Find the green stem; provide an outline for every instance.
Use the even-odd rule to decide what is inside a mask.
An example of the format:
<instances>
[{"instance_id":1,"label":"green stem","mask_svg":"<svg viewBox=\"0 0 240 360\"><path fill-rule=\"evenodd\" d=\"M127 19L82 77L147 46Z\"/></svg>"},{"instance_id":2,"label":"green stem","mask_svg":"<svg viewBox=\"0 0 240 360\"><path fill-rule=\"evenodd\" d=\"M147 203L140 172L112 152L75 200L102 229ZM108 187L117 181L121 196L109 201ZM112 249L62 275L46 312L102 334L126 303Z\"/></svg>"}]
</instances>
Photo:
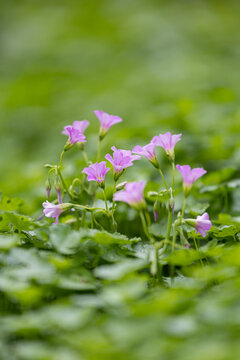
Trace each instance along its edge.
<instances>
[{"instance_id":1,"label":"green stem","mask_svg":"<svg viewBox=\"0 0 240 360\"><path fill-rule=\"evenodd\" d=\"M182 205L181 216L181 221L183 219L185 210L186 204L187 199L185 195L184 197L183 206Z\"/></svg>"},{"instance_id":2,"label":"green stem","mask_svg":"<svg viewBox=\"0 0 240 360\"><path fill-rule=\"evenodd\" d=\"M148 211L145 211L145 214L147 222L147 226L150 227L151 225L151 219L149 214Z\"/></svg>"},{"instance_id":3,"label":"green stem","mask_svg":"<svg viewBox=\"0 0 240 360\"><path fill-rule=\"evenodd\" d=\"M154 247L155 252L154 253L154 259L151 265L151 273L152 275L157 277L158 279L160 276L158 262L158 253L159 249L158 245L155 241L151 236L148 231L148 230L145 218L144 213L143 211L140 211L140 216L144 232L147 238L151 243Z\"/></svg>"},{"instance_id":4,"label":"green stem","mask_svg":"<svg viewBox=\"0 0 240 360\"><path fill-rule=\"evenodd\" d=\"M161 169L160 170L160 166L158 169L163 181L165 187L168 192L168 187L165 180L164 176Z\"/></svg>"},{"instance_id":5,"label":"green stem","mask_svg":"<svg viewBox=\"0 0 240 360\"><path fill-rule=\"evenodd\" d=\"M105 204L107 214L109 212L108 207L106 194L105 187L103 189Z\"/></svg>"},{"instance_id":6,"label":"green stem","mask_svg":"<svg viewBox=\"0 0 240 360\"><path fill-rule=\"evenodd\" d=\"M170 238L171 231L172 221L172 210L170 206L169 205L168 212L168 221L167 228L166 239L169 240Z\"/></svg>"},{"instance_id":7,"label":"green stem","mask_svg":"<svg viewBox=\"0 0 240 360\"><path fill-rule=\"evenodd\" d=\"M84 161L85 161L88 166L89 164L89 162L87 154L84 148L82 150Z\"/></svg>"},{"instance_id":8,"label":"green stem","mask_svg":"<svg viewBox=\"0 0 240 360\"><path fill-rule=\"evenodd\" d=\"M73 198L70 193L65 183L63 178L59 167L57 168L57 172L59 176L62 183L64 189L70 198L71 199L73 200Z\"/></svg>"},{"instance_id":9,"label":"green stem","mask_svg":"<svg viewBox=\"0 0 240 360\"><path fill-rule=\"evenodd\" d=\"M176 239L176 231L177 221L175 221L173 225L173 236L172 247L172 251L173 253L175 249Z\"/></svg>"},{"instance_id":10,"label":"green stem","mask_svg":"<svg viewBox=\"0 0 240 360\"><path fill-rule=\"evenodd\" d=\"M101 139L99 136L97 151L97 162L99 162L101 153Z\"/></svg>"},{"instance_id":11,"label":"green stem","mask_svg":"<svg viewBox=\"0 0 240 360\"><path fill-rule=\"evenodd\" d=\"M61 167L62 166L63 156L65 152L64 150L63 150L60 156L60 158L58 166Z\"/></svg>"},{"instance_id":12,"label":"green stem","mask_svg":"<svg viewBox=\"0 0 240 360\"><path fill-rule=\"evenodd\" d=\"M113 192L113 197L116 191L117 181L114 181ZM112 206L112 211L114 214L115 206L115 202L113 199Z\"/></svg>"},{"instance_id":13,"label":"green stem","mask_svg":"<svg viewBox=\"0 0 240 360\"><path fill-rule=\"evenodd\" d=\"M172 185L173 193L174 195L175 185L175 163L173 159L172 164Z\"/></svg>"}]
</instances>

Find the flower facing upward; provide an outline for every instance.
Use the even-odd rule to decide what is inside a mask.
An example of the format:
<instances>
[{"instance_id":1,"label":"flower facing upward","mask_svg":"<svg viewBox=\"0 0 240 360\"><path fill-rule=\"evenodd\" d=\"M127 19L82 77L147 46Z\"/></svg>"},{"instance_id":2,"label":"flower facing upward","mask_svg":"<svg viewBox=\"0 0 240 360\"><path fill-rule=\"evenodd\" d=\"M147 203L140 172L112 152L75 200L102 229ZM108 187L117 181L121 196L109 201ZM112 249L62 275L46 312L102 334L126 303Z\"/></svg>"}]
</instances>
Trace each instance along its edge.
<instances>
[{"instance_id":1,"label":"flower facing upward","mask_svg":"<svg viewBox=\"0 0 240 360\"><path fill-rule=\"evenodd\" d=\"M118 117L119 116L109 115L109 114L99 110L95 110L94 112L97 117L99 120L101 125L100 128L100 138L102 139L106 134L111 127L116 124L122 122L122 118Z\"/></svg>"},{"instance_id":2,"label":"flower facing upward","mask_svg":"<svg viewBox=\"0 0 240 360\"><path fill-rule=\"evenodd\" d=\"M72 145L76 143L79 143L86 142L84 134L85 129L88 127L89 123L87 120L82 120L84 121L74 121L72 125L65 126L63 132L62 130L62 134L69 136L69 137L68 141L70 145Z\"/></svg>"},{"instance_id":3,"label":"flower facing upward","mask_svg":"<svg viewBox=\"0 0 240 360\"><path fill-rule=\"evenodd\" d=\"M58 223L58 219L61 213L69 208L69 204L60 204L56 205L51 203L47 201L42 204L44 208L44 210L43 211L45 216L51 218L55 218L55 222L52 224L56 224Z\"/></svg>"},{"instance_id":4,"label":"flower facing upward","mask_svg":"<svg viewBox=\"0 0 240 360\"><path fill-rule=\"evenodd\" d=\"M182 175L183 179L183 186L185 195L186 197L189 193L194 182L199 178L206 173L206 172L207 171L202 168L198 168L190 169L192 168L188 165L187 165L179 166L181 165L176 165L176 167Z\"/></svg>"},{"instance_id":5,"label":"flower facing upward","mask_svg":"<svg viewBox=\"0 0 240 360\"><path fill-rule=\"evenodd\" d=\"M126 184L125 186L125 190L122 190L115 193L114 196L113 200L116 201L120 201L125 202L131 206L139 210L144 208L145 206L145 202L143 192L146 182L144 181L140 181L142 182L131 182Z\"/></svg>"},{"instance_id":6,"label":"flower facing upward","mask_svg":"<svg viewBox=\"0 0 240 360\"><path fill-rule=\"evenodd\" d=\"M199 232L204 238L206 235L206 231L207 231L211 228L212 224L209 218L209 216L207 212L206 211L203 215L199 216L197 216L195 228L196 228L196 233Z\"/></svg>"},{"instance_id":7,"label":"flower facing upward","mask_svg":"<svg viewBox=\"0 0 240 360\"><path fill-rule=\"evenodd\" d=\"M154 136L151 142L153 143L157 146L161 146L165 151L168 156L172 159L174 159L174 149L177 142L180 141L182 134L173 135L169 132L168 132L164 134L160 134L159 136Z\"/></svg>"},{"instance_id":8,"label":"flower facing upward","mask_svg":"<svg viewBox=\"0 0 240 360\"><path fill-rule=\"evenodd\" d=\"M155 150L156 146L156 144L154 143L150 143L142 147L138 145L133 148L132 152L145 157L156 167L159 167L159 164L157 159Z\"/></svg>"},{"instance_id":9,"label":"flower facing upward","mask_svg":"<svg viewBox=\"0 0 240 360\"><path fill-rule=\"evenodd\" d=\"M87 180L90 181L95 181L99 184L103 184L105 180L105 176L110 169L106 167L106 163L107 162L103 161L99 163L97 163L97 162L93 164L86 168L84 168L82 172L86 174L87 174Z\"/></svg>"},{"instance_id":10,"label":"flower facing upward","mask_svg":"<svg viewBox=\"0 0 240 360\"><path fill-rule=\"evenodd\" d=\"M111 148L113 152L113 157L109 154L108 154L104 157L113 165L113 169L115 174L115 178L118 178L125 168L129 167L133 165L133 161L138 160L141 158L137 155L132 155L132 152L129 150L123 150L117 149L115 146L111 147Z\"/></svg>"}]
</instances>

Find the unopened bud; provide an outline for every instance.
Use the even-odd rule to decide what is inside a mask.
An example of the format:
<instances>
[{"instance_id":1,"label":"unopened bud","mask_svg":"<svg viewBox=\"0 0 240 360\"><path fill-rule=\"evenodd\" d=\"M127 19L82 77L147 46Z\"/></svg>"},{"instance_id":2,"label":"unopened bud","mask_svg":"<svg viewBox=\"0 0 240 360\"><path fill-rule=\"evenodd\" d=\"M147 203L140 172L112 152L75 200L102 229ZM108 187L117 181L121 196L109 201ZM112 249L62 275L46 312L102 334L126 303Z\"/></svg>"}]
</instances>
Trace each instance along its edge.
<instances>
[{"instance_id":1,"label":"unopened bud","mask_svg":"<svg viewBox=\"0 0 240 360\"><path fill-rule=\"evenodd\" d=\"M160 205L158 200L156 200L153 207L154 218L155 222L157 222L160 209Z\"/></svg>"},{"instance_id":2,"label":"unopened bud","mask_svg":"<svg viewBox=\"0 0 240 360\"><path fill-rule=\"evenodd\" d=\"M126 184L127 184L127 181L123 181L125 182L120 183L116 186L116 190L118 191L124 189Z\"/></svg>"}]
</instances>

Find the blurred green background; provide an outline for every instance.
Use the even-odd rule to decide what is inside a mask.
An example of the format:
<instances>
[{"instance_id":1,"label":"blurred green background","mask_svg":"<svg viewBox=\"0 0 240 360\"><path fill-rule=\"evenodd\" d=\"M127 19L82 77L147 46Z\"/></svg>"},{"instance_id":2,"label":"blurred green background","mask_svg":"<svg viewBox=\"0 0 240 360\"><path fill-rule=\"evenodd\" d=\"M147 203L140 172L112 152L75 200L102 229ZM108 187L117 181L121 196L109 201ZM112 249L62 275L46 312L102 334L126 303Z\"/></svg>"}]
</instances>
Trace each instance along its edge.
<instances>
[{"instance_id":1,"label":"blurred green background","mask_svg":"<svg viewBox=\"0 0 240 360\"><path fill-rule=\"evenodd\" d=\"M164 131L183 132L184 137L179 148L178 160L193 165L204 165L209 171L226 166L238 167L240 160L240 110L239 106L240 92L240 34L239 27L240 1L211 1L107 0L97 1L85 0L52 1L42 0L9 0L0 2L0 137L2 152L0 163L0 189L7 194L19 195L28 200L34 195L44 198L44 185L46 172L42 164L56 161L66 139L60 134L63 126L75 120L87 119L92 123L87 132L89 152L94 155L98 122L92 111L98 109L121 116L125 121L111 130L111 136L106 137L105 146L106 151L113 144L120 147L131 148L137 143L144 144L154 135Z\"/></svg>"}]
</instances>

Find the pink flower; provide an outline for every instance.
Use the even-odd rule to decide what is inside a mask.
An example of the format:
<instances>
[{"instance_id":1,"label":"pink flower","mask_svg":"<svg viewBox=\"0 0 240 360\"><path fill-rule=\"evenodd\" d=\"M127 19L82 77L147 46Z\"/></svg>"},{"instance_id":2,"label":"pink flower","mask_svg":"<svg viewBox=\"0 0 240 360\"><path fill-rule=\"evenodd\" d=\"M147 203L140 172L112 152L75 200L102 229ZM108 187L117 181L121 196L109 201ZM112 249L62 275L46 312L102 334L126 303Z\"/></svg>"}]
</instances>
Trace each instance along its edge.
<instances>
[{"instance_id":1,"label":"pink flower","mask_svg":"<svg viewBox=\"0 0 240 360\"><path fill-rule=\"evenodd\" d=\"M55 218L55 222L52 224L56 224L58 223L58 219L61 213L68 208L70 207L65 205L68 205L66 204L60 204L56 205L51 203L47 201L42 204L44 208L44 210L43 211L45 216L51 218L49 217Z\"/></svg>"},{"instance_id":2,"label":"pink flower","mask_svg":"<svg viewBox=\"0 0 240 360\"><path fill-rule=\"evenodd\" d=\"M63 131L62 134L69 136L68 142L72 145L78 142L83 143L81 142L86 142L84 134L83 134L86 128L88 127L89 123L87 120L82 120L84 121L74 121L72 125L65 126Z\"/></svg>"},{"instance_id":3,"label":"pink flower","mask_svg":"<svg viewBox=\"0 0 240 360\"><path fill-rule=\"evenodd\" d=\"M86 174L87 174L87 180L90 181L95 181L100 184L103 184L105 179L105 176L110 169L106 167L106 163L105 161L101 161L103 162L97 163L97 162L93 164L86 168L84 168L82 172Z\"/></svg>"},{"instance_id":4,"label":"pink flower","mask_svg":"<svg viewBox=\"0 0 240 360\"><path fill-rule=\"evenodd\" d=\"M132 152L129 150L123 150L117 149L115 146L111 147L111 148L113 152L113 157L109 154L108 153L105 157L113 166L114 172L117 176L118 178L121 173L122 173L124 169L133 165L133 161L138 160L141 158L137 155L132 155Z\"/></svg>"},{"instance_id":5,"label":"pink flower","mask_svg":"<svg viewBox=\"0 0 240 360\"><path fill-rule=\"evenodd\" d=\"M94 112L97 117L99 120L101 125L100 130L100 137L103 138L111 127L116 124L122 122L122 118L118 117L119 116L110 115L104 112L99 110L95 110Z\"/></svg>"},{"instance_id":6,"label":"pink flower","mask_svg":"<svg viewBox=\"0 0 240 360\"><path fill-rule=\"evenodd\" d=\"M185 194L185 196L188 195L189 191L190 191L193 184L196 180L206 173L206 172L207 171L202 168L198 168L190 169L192 168L188 165L187 165L179 166L181 165L176 165L176 167L182 175L183 179L183 186Z\"/></svg>"},{"instance_id":7,"label":"pink flower","mask_svg":"<svg viewBox=\"0 0 240 360\"><path fill-rule=\"evenodd\" d=\"M142 182L131 182L126 184L125 186L125 190L123 190L119 191L114 194L114 201L120 201L125 202L131 206L139 210L145 207L145 202L143 192L146 182L144 181L140 181Z\"/></svg>"},{"instance_id":8,"label":"pink flower","mask_svg":"<svg viewBox=\"0 0 240 360\"><path fill-rule=\"evenodd\" d=\"M209 216L207 212L206 211L203 215L199 216L197 216L195 227L196 229L196 233L198 233L199 232L204 238L206 235L206 231L207 231L211 228L212 224L209 218Z\"/></svg>"},{"instance_id":9,"label":"pink flower","mask_svg":"<svg viewBox=\"0 0 240 360\"><path fill-rule=\"evenodd\" d=\"M150 141L156 145L156 146L160 146L164 149L166 153L170 158L174 159L174 149L177 142L180 141L182 134L173 135L169 132L168 132L164 134L161 134L158 136L153 137L152 141Z\"/></svg>"},{"instance_id":10,"label":"pink flower","mask_svg":"<svg viewBox=\"0 0 240 360\"><path fill-rule=\"evenodd\" d=\"M132 152L138 154L147 158L155 167L159 167L159 164L157 159L155 150L156 146L156 144L152 143L150 143L142 147L138 145L133 148Z\"/></svg>"}]
</instances>

